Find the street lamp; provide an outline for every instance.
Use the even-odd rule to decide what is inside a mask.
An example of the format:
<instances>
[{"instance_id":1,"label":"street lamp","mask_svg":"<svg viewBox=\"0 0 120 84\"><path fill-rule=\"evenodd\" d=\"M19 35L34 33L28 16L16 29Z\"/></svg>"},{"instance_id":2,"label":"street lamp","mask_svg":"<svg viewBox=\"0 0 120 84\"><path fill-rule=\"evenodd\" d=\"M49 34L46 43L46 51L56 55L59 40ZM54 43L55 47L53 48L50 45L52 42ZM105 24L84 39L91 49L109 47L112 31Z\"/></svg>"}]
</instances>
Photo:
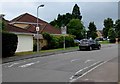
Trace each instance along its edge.
<instances>
[{"instance_id":1,"label":"street lamp","mask_svg":"<svg viewBox=\"0 0 120 84\"><path fill-rule=\"evenodd\" d=\"M39 7L44 7L43 3L41 6L40 4L37 8L37 24L36 28L37 34L37 52L39 52L39 31L38 18L38 11Z\"/></svg>"},{"instance_id":2,"label":"street lamp","mask_svg":"<svg viewBox=\"0 0 120 84\"><path fill-rule=\"evenodd\" d=\"M87 31L85 34L86 40L87 38Z\"/></svg>"},{"instance_id":3,"label":"street lamp","mask_svg":"<svg viewBox=\"0 0 120 84\"><path fill-rule=\"evenodd\" d=\"M66 31L67 29L65 25L63 24L61 28L61 32L64 36L64 40L63 47L65 51L65 37Z\"/></svg>"}]
</instances>

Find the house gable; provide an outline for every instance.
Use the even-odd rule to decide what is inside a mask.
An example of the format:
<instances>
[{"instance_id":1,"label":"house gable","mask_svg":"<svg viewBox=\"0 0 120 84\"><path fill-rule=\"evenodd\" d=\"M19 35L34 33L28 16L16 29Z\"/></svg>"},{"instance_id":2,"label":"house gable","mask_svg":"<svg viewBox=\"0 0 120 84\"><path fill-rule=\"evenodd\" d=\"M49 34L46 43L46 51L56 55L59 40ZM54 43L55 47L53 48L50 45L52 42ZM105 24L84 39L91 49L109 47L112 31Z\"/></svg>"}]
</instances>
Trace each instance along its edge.
<instances>
[{"instance_id":1,"label":"house gable","mask_svg":"<svg viewBox=\"0 0 120 84\"><path fill-rule=\"evenodd\" d=\"M23 14L19 16L12 20L11 19L11 24L13 24L15 26L22 27L20 28L26 29L28 29L26 30L34 33L36 33L36 26L37 18L34 16L30 14L26 13L24 14ZM40 28L40 32L39 30L40 33L45 32L52 34L61 34L61 33L60 29L57 29L53 27L53 26L46 22L40 19L38 19L38 23Z\"/></svg>"}]
</instances>

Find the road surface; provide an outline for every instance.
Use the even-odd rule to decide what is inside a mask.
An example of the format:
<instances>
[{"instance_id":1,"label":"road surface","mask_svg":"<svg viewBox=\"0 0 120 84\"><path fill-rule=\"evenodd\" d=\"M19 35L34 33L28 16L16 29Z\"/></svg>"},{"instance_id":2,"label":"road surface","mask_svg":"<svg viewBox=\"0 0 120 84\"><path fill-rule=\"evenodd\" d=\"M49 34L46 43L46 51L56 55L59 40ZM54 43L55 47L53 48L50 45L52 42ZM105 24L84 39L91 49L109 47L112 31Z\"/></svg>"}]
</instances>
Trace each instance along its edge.
<instances>
[{"instance_id":1,"label":"road surface","mask_svg":"<svg viewBox=\"0 0 120 84\"><path fill-rule=\"evenodd\" d=\"M72 52L53 55L44 57L40 57L28 59L18 61L7 63L2 65L2 81L5 82L68 82L70 81L72 76L76 73L85 68L90 66L101 62L101 63L109 60L113 58L118 56L118 46L115 44L110 44L112 45L105 47L106 46L102 46L101 50L85 51L78 51Z\"/></svg>"}]
</instances>

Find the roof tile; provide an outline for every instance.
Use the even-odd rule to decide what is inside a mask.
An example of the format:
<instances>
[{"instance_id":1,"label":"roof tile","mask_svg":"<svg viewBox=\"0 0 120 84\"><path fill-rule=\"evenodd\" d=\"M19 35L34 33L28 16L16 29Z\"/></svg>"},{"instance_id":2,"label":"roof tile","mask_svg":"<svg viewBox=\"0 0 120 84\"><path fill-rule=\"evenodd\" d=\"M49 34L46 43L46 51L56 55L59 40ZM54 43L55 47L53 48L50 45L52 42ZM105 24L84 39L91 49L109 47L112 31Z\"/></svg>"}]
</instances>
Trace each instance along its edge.
<instances>
[{"instance_id":1,"label":"roof tile","mask_svg":"<svg viewBox=\"0 0 120 84\"><path fill-rule=\"evenodd\" d=\"M38 23L43 25L40 26L40 32L47 32L51 34L61 34L61 33L60 29L57 29L53 27L53 26L46 22L40 19L38 19ZM36 23L37 19L36 17L30 14L26 13L24 14L23 14L19 16L12 20L10 21L13 22L29 22ZM36 32L35 28L36 30L35 26L37 25L33 24L35 25L32 24L31 23L27 29L28 31L36 33L34 32Z\"/></svg>"}]
</instances>

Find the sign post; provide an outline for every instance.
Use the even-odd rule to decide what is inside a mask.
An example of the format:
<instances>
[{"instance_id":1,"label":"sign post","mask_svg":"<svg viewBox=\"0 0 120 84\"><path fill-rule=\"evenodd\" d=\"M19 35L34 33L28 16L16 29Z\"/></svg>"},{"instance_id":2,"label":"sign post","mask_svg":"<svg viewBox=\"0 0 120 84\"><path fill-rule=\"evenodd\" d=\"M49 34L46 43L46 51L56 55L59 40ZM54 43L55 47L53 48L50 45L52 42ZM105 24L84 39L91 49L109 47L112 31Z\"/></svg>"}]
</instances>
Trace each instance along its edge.
<instances>
[{"instance_id":1,"label":"sign post","mask_svg":"<svg viewBox=\"0 0 120 84\"><path fill-rule=\"evenodd\" d=\"M65 38L66 30L67 30L66 26L62 26L61 28L61 32L64 36L64 40L63 47L65 51Z\"/></svg>"}]
</instances>

